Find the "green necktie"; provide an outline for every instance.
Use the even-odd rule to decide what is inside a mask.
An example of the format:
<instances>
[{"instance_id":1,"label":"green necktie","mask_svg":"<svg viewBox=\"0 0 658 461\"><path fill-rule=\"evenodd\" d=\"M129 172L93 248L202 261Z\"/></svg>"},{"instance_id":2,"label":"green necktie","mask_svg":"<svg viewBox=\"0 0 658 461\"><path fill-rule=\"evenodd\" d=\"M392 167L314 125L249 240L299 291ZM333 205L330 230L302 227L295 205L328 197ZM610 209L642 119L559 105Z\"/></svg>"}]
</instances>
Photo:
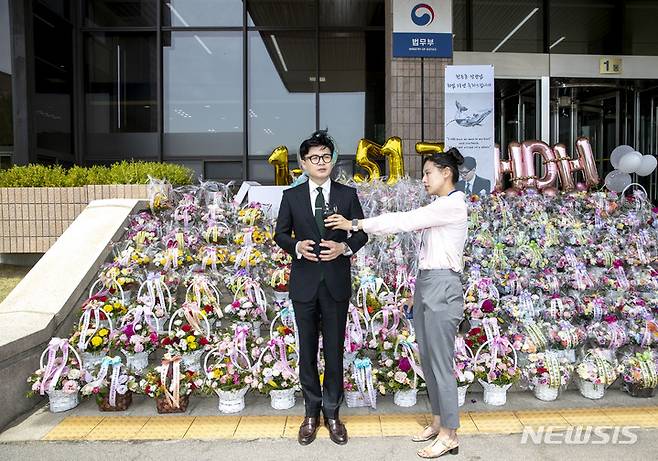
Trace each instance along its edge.
<instances>
[{"instance_id":1,"label":"green necktie","mask_svg":"<svg viewBox=\"0 0 658 461\"><path fill-rule=\"evenodd\" d=\"M316 223L320 233L321 237L324 238L325 234L325 228L324 221L323 212L325 205L325 201L324 199L322 187L317 187L316 190L318 193L315 202L315 217Z\"/></svg>"}]
</instances>

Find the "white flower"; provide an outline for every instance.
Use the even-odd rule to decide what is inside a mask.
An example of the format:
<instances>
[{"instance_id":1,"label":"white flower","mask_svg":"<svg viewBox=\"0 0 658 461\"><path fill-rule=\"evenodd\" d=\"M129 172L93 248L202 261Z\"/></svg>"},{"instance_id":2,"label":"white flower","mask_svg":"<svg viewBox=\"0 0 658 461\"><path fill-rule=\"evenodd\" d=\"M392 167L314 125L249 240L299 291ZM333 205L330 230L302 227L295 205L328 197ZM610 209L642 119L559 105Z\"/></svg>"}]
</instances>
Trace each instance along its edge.
<instances>
[{"instance_id":1,"label":"white flower","mask_svg":"<svg viewBox=\"0 0 658 461\"><path fill-rule=\"evenodd\" d=\"M72 368L67 375L70 380L76 380L80 378L81 374L80 370L78 369Z\"/></svg>"},{"instance_id":2,"label":"white flower","mask_svg":"<svg viewBox=\"0 0 658 461\"><path fill-rule=\"evenodd\" d=\"M385 362L385 366L387 367L391 367L393 364L394 363L392 359L387 359Z\"/></svg>"},{"instance_id":3,"label":"white flower","mask_svg":"<svg viewBox=\"0 0 658 461\"><path fill-rule=\"evenodd\" d=\"M391 342L385 341L383 344L383 346L384 350L390 350L393 346Z\"/></svg>"}]
</instances>

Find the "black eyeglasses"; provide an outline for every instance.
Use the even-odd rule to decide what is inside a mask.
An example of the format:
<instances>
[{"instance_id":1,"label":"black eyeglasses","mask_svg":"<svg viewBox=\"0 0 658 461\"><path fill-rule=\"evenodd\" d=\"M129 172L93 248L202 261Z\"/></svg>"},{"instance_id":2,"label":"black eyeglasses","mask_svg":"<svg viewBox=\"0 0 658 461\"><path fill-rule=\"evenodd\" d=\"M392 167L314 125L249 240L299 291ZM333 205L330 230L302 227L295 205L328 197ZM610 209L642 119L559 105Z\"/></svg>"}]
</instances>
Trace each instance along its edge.
<instances>
[{"instance_id":1,"label":"black eyeglasses","mask_svg":"<svg viewBox=\"0 0 658 461\"><path fill-rule=\"evenodd\" d=\"M307 160L316 165L320 163L320 159L322 159L323 163L330 163L332 159L332 154L324 154L322 155L314 155L305 157L305 160Z\"/></svg>"}]
</instances>

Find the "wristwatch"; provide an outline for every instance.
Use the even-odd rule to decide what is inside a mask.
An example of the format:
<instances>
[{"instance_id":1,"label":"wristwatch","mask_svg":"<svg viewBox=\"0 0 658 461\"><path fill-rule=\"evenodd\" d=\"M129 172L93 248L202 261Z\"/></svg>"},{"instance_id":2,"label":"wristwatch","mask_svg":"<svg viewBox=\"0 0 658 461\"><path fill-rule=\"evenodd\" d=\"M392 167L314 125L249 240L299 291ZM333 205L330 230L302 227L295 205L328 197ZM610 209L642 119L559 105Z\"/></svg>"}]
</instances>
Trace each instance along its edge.
<instances>
[{"instance_id":1,"label":"wristwatch","mask_svg":"<svg viewBox=\"0 0 658 461\"><path fill-rule=\"evenodd\" d=\"M359 231L358 222L360 221L357 219L353 219L352 222L352 231L355 232Z\"/></svg>"}]
</instances>

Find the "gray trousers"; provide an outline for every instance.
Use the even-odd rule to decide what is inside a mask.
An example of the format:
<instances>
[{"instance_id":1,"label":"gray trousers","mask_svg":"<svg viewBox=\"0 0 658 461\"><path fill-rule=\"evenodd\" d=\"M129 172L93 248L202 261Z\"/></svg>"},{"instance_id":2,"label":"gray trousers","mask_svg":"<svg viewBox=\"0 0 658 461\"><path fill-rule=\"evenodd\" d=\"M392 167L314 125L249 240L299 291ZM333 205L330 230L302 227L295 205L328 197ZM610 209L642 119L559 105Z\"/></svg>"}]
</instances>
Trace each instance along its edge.
<instances>
[{"instance_id":1,"label":"gray trousers","mask_svg":"<svg viewBox=\"0 0 658 461\"><path fill-rule=\"evenodd\" d=\"M454 343L459 324L463 317L463 291L460 275L450 270L434 269L419 271L415 288L413 316L416 338L419 348L421 365L424 375L433 415L440 417L441 426L451 429L460 428L456 379L453 374Z\"/></svg>"}]
</instances>

